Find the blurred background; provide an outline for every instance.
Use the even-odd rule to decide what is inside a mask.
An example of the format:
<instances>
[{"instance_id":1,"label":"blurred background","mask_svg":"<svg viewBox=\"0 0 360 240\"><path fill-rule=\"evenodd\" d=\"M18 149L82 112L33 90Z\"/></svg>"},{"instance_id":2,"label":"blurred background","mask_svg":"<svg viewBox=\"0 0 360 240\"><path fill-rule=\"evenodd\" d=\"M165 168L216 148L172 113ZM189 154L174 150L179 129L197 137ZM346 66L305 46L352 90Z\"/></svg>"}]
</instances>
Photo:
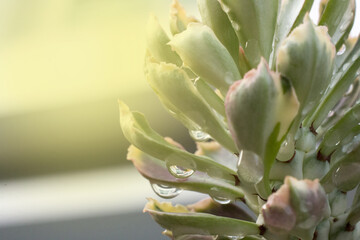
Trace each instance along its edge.
<instances>
[{"instance_id":1,"label":"blurred background","mask_svg":"<svg viewBox=\"0 0 360 240\"><path fill-rule=\"evenodd\" d=\"M0 0L0 240L24 240L71 239L75 240L122 239L167 239L161 235L162 229L147 215L141 213L147 197L157 198L147 181L140 176L126 159L127 143L120 130L117 99L122 99L133 109L144 113L154 129L163 135L173 137L190 151L194 150L193 144L184 128L167 114L143 77L143 62L145 51L145 30L148 17L152 13L158 16L163 26L167 28L169 0L131 0ZM203 196L185 192L172 201L184 203L193 202ZM195 0L180 0L190 15L198 17ZM351 35L358 35L360 25L358 16ZM317 18L315 10L311 17Z\"/></svg>"}]
</instances>

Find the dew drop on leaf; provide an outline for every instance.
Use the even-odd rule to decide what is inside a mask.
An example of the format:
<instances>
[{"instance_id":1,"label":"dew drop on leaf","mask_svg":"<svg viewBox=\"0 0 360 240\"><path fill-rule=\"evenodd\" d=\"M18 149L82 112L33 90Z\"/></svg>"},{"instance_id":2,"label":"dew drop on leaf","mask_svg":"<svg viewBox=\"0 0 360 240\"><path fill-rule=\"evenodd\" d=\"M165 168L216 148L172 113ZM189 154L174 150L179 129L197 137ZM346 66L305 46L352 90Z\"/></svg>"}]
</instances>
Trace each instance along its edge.
<instances>
[{"instance_id":1,"label":"dew drop on leaf","mask_svg":"<svg viewBox=\"0 0 360 240\"><path fill-rule=\"evenodd\" d=\"M211 140L212 139L210 135L202 131L198 130L190 130L189 133L192 138L196 141L201 142L206 142Z\"/></svg>"},{"instance_id":2,"label":"dew drop on leaf","mask_svg":"<svg viewBox=\"0 0 360 240\"><path fill-rule=\"evenodd\" d=\"M239 155L238 168L238 174L241 182L241 180L243 180L249 183L255 183L259 182L262 178L264 174L264 168L262 160L260 156L253 152L252 151L242 150Z\"/></svg>"},{"instance_id":3,"label":"dew drop on leaf","mask_svg":"<svg viewBox=\"0 0 360 240\"><path fill-rule=\"evenodd\" d=\"M230 199L219 197L212 197L215 202L222 204L228 204L232 201Z\"/></svg>"},{"instance_id":4,"label":"dew drop on leaf","mask_svg":"<svg viewBox=\"0 0 360 240\"><path fill-rule=\"evenodd\" d=\"M337 53L338 56L344 54L346 50L346 48L345 44L343 44Z\"/></svg>"},{"instance_id":5,"label":"dew drop on leaf","mask_svg":"<svg viewBox=\"0 0 360 240\"><path fill-rule=\"evenodd\" d=\"M151 184L151 186L154 192L159 196L163 198L167 198L167 199L176 197L177 196L182 192L182 189L180 189L168 186L161 184Z\"/></svg>"},{"instance_id":6,"label":"dew drop on leaf","mask_svg":"<svg viewBox=\"0 0 360 240\"><path fill-rule=\"evenodd\" d=\"M175 165L172 165L168 167L169 172L174 176L178 178L187 178L191 176L194 172L195 171L191 169L187 169L180 167L179 167Z\"/></svg>"},{"instance_id":7,"label":"dew drop on leaf","mask_svg":"<svg viewBox=\"0 0 360 240\"><path fill-rule=\"evenodd\" d=\"M231 236L227 235L229 236L218 236L214 239L217 240L239 240L244 238L244 236Z\"/></svg>"},{"instance_id":8,"label":"dew drop on leaf","mask_svg":"<svg viewBox=\"0 0 360 240\"><path fill-rule=\"evenodd\" d=\"M352 93L354 89L354 85L352 84L351 84L345 94L345 96L347 96L351 94Z\"/></svg>"},{"instance_id":9,"label":"dew drop on leaf","mask_svg":"<svg viewBox=\"0 0 360 240\"><path fill-rule=\"evenodd\" d=\"M292 158L293 154L294 156L295 146L295 142L293 137L289 135L289 137L287 137L281 145L280 149L277 155L276 159L280 161L287 161Z\"/></svg>"},{"instance_id":10,"label":"dew drop on leaf","mask_svg":"<svg viewBox=\"0 0 360 240\"><path fill-rule=\"evenodd\" d=\"M352 163L348 163L344 164L337 168L337 169L333 174L332 179L335 185L336 186L343 191L348 191L356 187L360 179L360 164L358 163L354 162Z\"/></svg>"},{"instance_id":11,"label":"dew drop on leaf","mask_svg":"<svg viewBox=\"0 0 360 240\"><path fill-rule=\"evenodd\" d=\"M176 154L171 154L165 159L165 163L168 169L168 170L174 177L179 178L187 178L191 176L194 173L196 169L196 163L191 159L185 158Z\"/></svg>"},{"instance_id":12,"label":"dew drop on leaf","mask_svg":"<svg viewBox=\"0 0 360 240\"><path fill-rule=\"evenodd\" d=\"M224 195L217 187L212 187L210 190L209 194L212 199L216 202L220 204L229 204L231 201L231 199L225 196Z\"/></svg>"}]
</instances>

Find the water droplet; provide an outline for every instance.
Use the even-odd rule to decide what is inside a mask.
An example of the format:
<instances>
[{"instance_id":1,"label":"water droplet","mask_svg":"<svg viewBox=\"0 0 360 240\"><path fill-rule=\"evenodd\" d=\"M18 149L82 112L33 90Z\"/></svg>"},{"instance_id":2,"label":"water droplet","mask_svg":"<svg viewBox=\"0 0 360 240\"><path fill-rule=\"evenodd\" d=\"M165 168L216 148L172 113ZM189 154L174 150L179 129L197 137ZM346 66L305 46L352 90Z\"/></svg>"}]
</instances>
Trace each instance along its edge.
<instances>
[{"instance_id":1,"label":"water droplet","mask_svg":"<svg viewBox=\"0 0 360 240\"><path fill-rule=\"evenodd\" d=\"M343 69L342 67L343 71L346 71L349 67L351 64L350 63L347 63L343 64Z\"/></svg>"},{"instance_id":2,"label":"water droplet","mask_svg":"<svg viewBox=\"0 0 360 240\"><path fill-rule=\"evenodd\" d=\"M159 196L163 198L167 198L167 199L176 197L177 196L182 192L182 189L180 189L168 186L161 184L151 184L151 186L154 192Z\"/></svg>"},{"instance_id":3,"label":"water droplet","mask_svg":"<svg viewBox=\"0 0 360 240\"><path fill-rule=\"evenodd\" d=\"M342 147L342 151L343 153L347 153L347 154L352 152L355 148L359 146L360 142L360 135L357 135L353 137L351 141L347 144L346 144Z\"/></svg>"},{"instance_id":4,"label":"water droplet","mask_svg":"<svg viewBox=\"0 0 360 240\"><path fill-rule=\"evenodd\" d=\"M264 172L264 168L262 160L260 156L253 152L252 151L242 150L239 155L238 166L238 173L240 180L240 181L244 181L250 183L256 183L260 181L263 177Z\"/></svg>"},{"instance_id":5,"label":"water droplet","mask_svg":"<svg viewBox=\"0 0 360 240\"><path fill-rule=\"evenodd\" d=\"M356 54L352 56L352 60L353 62L357 60L359 57L359 56L360 55Z\"/></svg>"},{"instance_id":6,"label":"water droplet","mask_svg":"<svg viewBox=\"0 0 360 240\"><path fill-rule=\"evenodd\" d=\"M336 132L331 132L325 140L324 138L324 145L327 147L332 149L334 146L338 146L341 140L341 133L334 131Z\"/></svg>"},{"instance_id":7,"label":"water droplet","mask_svg":"<svg viewBox=\"0 0 360 240\"><path fill-rule=\"evenodd\" d=\"M288 135L286 138L281 145L281 146L276 158L280 161L288 161L293 156L295 149L295 142L293 136Z\"/></svg>"},{"instance_id":8,"label":"water droplet","mask_svg":"<svg viewBox=\"0 0 360 240\"><path fill-rule=\"evenodd\" d=\"M337 55L341 55L345 53L346 49L346 45L344 44L343 44L337 53Z\"/></svg>"},{"instance_id":9,"label":"water droplet","mask_svg":"<svg viewBox=\"0 0 360 240\"><path fill-rule=\"evenodd\" d=\"M212 197L214 201L218 202L217 203L224 204L228 204L232 201L231 200L226 198L220 197Z\"/></svg>"},{"instance_id":10,"label":"water droplet","mask_svg":"<svg viewBox=\"0 0 360 240\"><path fill-rule=\"evenodd\" d=\"M228 236L218 236L214 239L217 240L239 240L244 238L244 236L232 236L226 235Z\"/></svg>"},{"instance_id":11,"label":"water droplet","mask_svg":"<svg viewBox=\"0 0 360 240\"><path fill-rule=\"evenodd\" d=\"M351 94L352 93L354 89L354 85L352 84L351 84L345 94L345 96L347 96Z\"/></svg>"},{"instance_id":12,"label":"water droplet","mask_svg":"<svg viewBox=\"0 0 360 240\"><path fill-rule=\"evenodd\" d=\"M304 107L302 111L302 115L307 115L315 106L315 101L311 101L307 103Z\"/></svg>"},{"instance_id":13,"label":"water droplet","mask_svg":"<svg viewBox=\"0 0 360 240\"><path fill-rule=\"evenodd\" d=\"M199 80L200 80L200 77L198 77L194 79L194 85L196 86L197 85Z\"/></svg>"},{"instance_id":14,"label":"water droplet","mask_svg":"<svg viewBox=\"0 0 360 240\"><path fill-rule=\"evenodd\" d=\"M316 146L316 136L311 132L309 128L301 128L298 132L296 137L294 138L298 139L296 141L296 149L301 150L305 152L309 152L313 150Z\"/></svg>"},{"instance_id":15,"label":"water droplet","mask_svg":"<svg viewBox=\"0 0 360 240\"><path fill-rule=\"evenodd\" d=\"M331 110L328 114L328 116L326 117L330 118L334 116L335 115L335 111Z\"/></svg>"},{"instance_id":16,"label":"water droplet","mask_svg":"<svg viewBox=\"0 0 360 240\"><path fill-rule=\"evenodd\" d=\"M229 13L231 10L228 5L224 4L222 6L223 11L227 13Z\"/></svg>"},{"instance_id":17,"label":"water droplet","mask_svg":"<svg viewBox=\"0 0 360 240\"><path fill-rule=\"evenodd\" d=\"M196 141L201 142L206 142L212 140L211 136L208 134L202 131L198 130L190 130L189 133L192 138Z\"/></svg>"},{"instance_id":18,"label":"water droplet","mask_svg":"<svg viewBox=\"0 0 360 240\"><path fill-rule=\"evenodd\" d=\"M354 163L346 163L338 167L336 171L333 174L332 179L334 183L340 190L344 191L348 191L352 189L359 183L360 177L360 164L358 163L352 162Z\"/></svg>"},{"instance_id":19,"label":"water droplet","mask_svg":"<svg viewBox=\"0 0 360 240\"><path fill-rule=\"evenodd\" d=\"M349 25L345 22L344 24L340 26L339 30L342 32L346 30L348 26Z\"/></svg>"},{"instance_id":20,"label":"water droplet","mask_svg":"<svg viewBox=\"0 0 360 240\"><path fill-rule=\"evenodd\" d=\"M165 161L167 167L169 171L174 177L179 178L187 178L191 176L195 171L196 170L196 166L195 162L191 159L185 159L182 157L177 155L177 154L173 154L169 156L168 156Z\"/></svg>"},{"instance_id":21,"label":"water droplet","mask_svg":"<svg viewBox=\"0 0 360 240\"><path fill-rule=\"evenodd\" d=\"M178 178L187 178L191 176L194 172L194 170L190 169L186 169L179 167L175 165L171 165L170 167L169 165L169 170L172 175Z\"/></svg>"},{"instance_id":22,"label":"water droplet","mask_svg":"<svg viewBox=\"0 0 360 240\"><path fill-rule=\"evenodd\" d=\"M224 80L227 84L231 85L235 80L239 80L240 79L235 79L234 74L231 72L226 72L224 76Z\"/></svg>"},{"instance_id":23,"label":"water droplet","mask_svg":"<svg viewBox=\"0 0 360 240\"><path fill-rule=\"evenodd\" d=\"M220 204L229 204L231 202L231 198L228 198L230 197L224 195L219 188L215 187L212 187L210 190L209 194L212 199L216 202Z\"/></svg>"},{"instance_id":24,"label":"water droplet","mask_svg":"<svg viewBox=\"0 0 360 240\"><path fill-rule=\"evenodd\" d=\"M238 23L234 22L232 22L233 27L235 31L239 31L240 29L240 27Z\"/></svg>"}]
</instances>

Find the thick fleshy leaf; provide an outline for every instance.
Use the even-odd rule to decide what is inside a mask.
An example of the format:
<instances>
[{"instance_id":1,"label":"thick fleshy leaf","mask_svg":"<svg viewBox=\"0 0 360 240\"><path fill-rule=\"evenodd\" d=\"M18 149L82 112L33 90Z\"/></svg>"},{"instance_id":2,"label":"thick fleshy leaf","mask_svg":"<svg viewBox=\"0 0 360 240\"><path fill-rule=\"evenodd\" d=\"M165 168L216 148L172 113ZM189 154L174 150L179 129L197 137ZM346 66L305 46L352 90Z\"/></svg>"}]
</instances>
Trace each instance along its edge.
<instances>
[{"instance_id":1,"label":"thick fleshy leaf","mask_svg":"<svg viewBox=\"0 0 360 240\"><path fill-rule=\"evenodd\" d=\"M226 116L225 112L224 101L213 89L210 85L200 78L196 80L194 84L196 88L200 94L209 105L210 106L217 112L222 116L224 117Z\"/></svg>"},{"instance_id":2,"label":"thick fleshy leaf","mask_svg":"<svg viewBox=\"0 0 360 240\"><path fill-rule=\"evenodd\" d=\"M196 143L197 147L197 151L195 153L196 155L205 156L209 157L213 159L217 162L220 163L225 166L236 171L237 166L238 158L234 153L230 152L224 148L218 143L214 141L210 142L198 142Z\"/></svg>"},{"instance_id":3,"label":"thick fleshy leaf","mask_svg":"<svg viewBox=\"0 0 360 240\"><path fill-rule=\"evenodd\" d=\"M355 226L360 220L360 187L358 186L354 197L352 206L351 207L349 215L347 219L348 222L353 226Z\"/></svg>"},{"instance_id":4,"label":"thick fleshy leaf","mask_svg":"<svg viewBox=\"0 0 360 240\"><path fill-rule=\"evenodd\" d=\"M292 31L288 38L286 38L279 49L277 60L277 70L288 79L290 80L295 89L297 97L300 103L300 110L303 117L310 112L318 103L323 93L326 89L330 81L332 72L335 53L335 48L331 42L325 28L314 26L309 18L305 17L304 23L300 25Z\"/></svg>"},{"instance_id":5,"label":"thick fleshy leaf","mask_svg":"<svg viewBox=\"0 0 360 240\"><path fill-rule=\"evenodd\" d=\"M191 235L185 235L177 236L176 239L172 238L170 239L179 240L218 240L216 236L206 235L201 235L193 234Z\"/></svg>"},{"instance_id":6,"label":"thick fleshy leaf","mask_svg":"<svg viewBox=\"0 0 360 240\"><path fill-rule=\"evenodd\" d=\"M314 0L283 0L280 5L274 37L273 42L273 50L269 65L270 65L272 69L275 67L275 61L277 54L276 54L279 47L282 42L287 36L293 28L300 24L304 17L305 13L311 9Z\"/></svg>"},{"instance_id":7,"label":"thick fleshy leaf","mask_svg":"<svg viewBox=\"0 0 360 240\"><path fill-rule=\"evenodd\" d=\"M353 139L349 144L340 149L338 157L332 157L331 163L331 167L327 174L321 179L321 183L326 191L329 192L333 191L336 187L342 191L349 191L355 188L358 184L360 180L360 135L356 135Z\"/></svg>"},{"instance_id":8,"label":"thick fleshy leaf","mask_svg":"<svg viewBox=\"0 0 360 240\"><path fill-rule=\"evenodd\" d=\"M292 234L303 239L312 239L313 234L317 225L325 217L329 216L330 211L325 192L317 180L312 181L310 180L299 180L288 176L285 180L283 186L276 192L271 195L267 203L263 206L262 213L264 217L265 225L272 231L276 233L280 232Z\"/></svg>"},{"instance_id":9,"label":"thick fleshy leaf","mask_svg":"<svg viewBox=\"0 0 360 240\"><path fill-rule=\"evenodd\" d=\"M281 143L297 113L298 107L298 102L291 86L285 84L285 80L282 81L279 75L269 70L264 59L259 65L257 70L253 70L246 74L243 79L233 84L226 98L226 112L228 117L229 127L233 137L240 151L239 168L239 174L240 180L248 181L254 184L262 179L266 182L271 167L278 151ZM262 193L262 197L266 198L271 188L267 187L268 193Z\"/></svg>"},{"instance_id":10,"label":"thick fleshy leaf","mask_svg":"<svg viewBox=\"0 0 360 240\"><path fill-rule=\"evenodd\" d=\"M170 8L170 29L172 34L175 35L185 30L188 24L192 22L197 22L197 20L196 19L192 17L188 17L184 9L177 0L173 0L173 2Z\"/></svg>"},{"instance_id":11,"label":"thick fleshy leaf","mask_svg":"<svg viewBox=\"0 0 360 240\"><path fill-rule=\"evenodd\" d=\"M210 172L214 175L216 175L225 179L233 179L233 176L236 172L216 162L210 158L203 156L197 156L179 148L168 142L151 128L143 115L137 112L131 112L127 106L123 103L119 101L120 111L120 122L122 130L127 140L139 149L153 157L165 161L166 164L180 167L184 169L189 169L207 172L209 168L217 170Z\"/></svg>"},{"instance_id":12,"label":"thick fleshy leaf","mask_svg":"<svg viewBox=\"0 0 360 240\"><path fill-rule=\"evenodd\" d=\"M196 124L198 127L189 130L198 130L207 133L232 152L238 152L228 132L224 123L219 119L215 113L204 100L201 96L192 82L183 70L172 64L160 63L160 64L148 62L146 66L146 73L147 79L151 86L165 106L170 105L174 107L171 109L175 114L180 113L180 117L178 118L181 122L183 116L185 116Z\"/></svg>"},{"instance_id":13,"label":"thick fleshy leaf","mask_svg":"<svg viewBox=\"0 0 360 240\"><path fill-rule=\"evenodd\" d=\"M314 112L311 117L305 120L307 125L313 123L313 127L316 129L324 120L332 109L340 100L349 88L359 74L360 62L360 38L357 42L344 61L342 65L334 76L330 87L323 98L319 105Z\"/></svg>"},{"instance_id":14,"label":"thick fleshy leaf","mask_svg":"<svg viewBox=\"0 0 360 240\"><path fill-rule=\"evenodd\" d=\"M279 0L269 0L265 1L261 0L244 0L240 1L226 0L220 0L223 10L228 14L239 40L240 45L244 48L246 55L249 60L252 67L255 67L259 64L261 56L268 60L272 49L272 44L276 23Z\"/></svg>"},{"instance_id":15,"label":"thick fleshy leaf","mask_svg":"<svg viewBox=\"0 0 360 240\"><path fill-rule=\"evenodd\" d=\"M237 63L239 62L239 43L235 32L228 17L221 7L219 2L216 0L197 0L199 10L203 23L209 26L214 32L217 37L220 41L227 49L233 58L234 62Z\"/></svg>"},{"instance_id":16,"label":"thick fleshy leaf","mask_svg":"<svg viewBox=\"0 0 360 240\"><path fill-rule=\"evenodd\" d=\"M141 174L153 184L158 184L160 187L163 186L169 189L170 187L175 188L199 192L211 195L211 196L225 199L234 200L245 197L241 189L235 185L235 180L232 181L219 178L214 178L203 172L196 171L190 176L186 178L178 178L169 173L169 166L167 166L165 162L146 154L133 146L130 146L127 158L132 161L134 165ZM167 193L165 191L160 196L165 198L167 197ZM174 197L170 191L168 197Z\"/></svg>"},{"instance_id":17,"label":"thick fleshy leaf","mask_svg":"<svg viewBox=\"0 0 360 240\"><path fill-rule=\"evenodd\" d=\"M189 67L195 73L203 79L221 91L224 96L232 83L240 78L240 74L236 65L233 59L227 50L217 38L213 31L208 26L197 23L191 23L185 31L176 35L168 44L179 54L185 65Z\"/></svg>"},{"instance_id":18,"label":"thick fleshy leaf","mask_svg":"<svg viewBox=\"0 0 360 240\"><path fill-rule=\"evenodd\" d=\"M331 210L331 216L335 216L334 217L342 215L346 212L347 208L347 194L338 190L335 190L328 194L328 198Z\"/></svg>"},{"instance_id":19,"label":"thick fleshy leaf","mask_svg":"<svg viewBox=\"0 0 360 240\"><path fill-rule=\"evenodd\" d=\"M290 160L286 162L275 161L271 169L270 174L270 179L273 180L279 180L283 181L284 180L286 176L292 176L298 179L302 179L303 177L303 169L302 171L303 165L303 161L305 153L303 151L297 150L296 150L294 154Z\"/></svg>"},{"instance_id":20,"label":"thick fleshy leaf","mask_svg":"<svg viewBox=\"0 0 360 240\"><path fill-rule=\"evenodd\" d=\"M319 13L318 11L319 15L319 16L323 16L322 15L329 0L320 0L319 7Z\"/></svg>"},{"instance_id":21,"label":"thick fleshy leaf","mask_svg":"<svg viewBox=\"0 0 360 240\"><path fill-rule=\"evenodd\" d=\"M162 62L166 62L175 64L179 66L181 66L182 62L180 58L176 53L177 52L172 51L171 47L166 44L170 41L170 40L166 33L160 25L156 17L151 15L148 21L146 39L147 37L147 46L148 50L150 53L157 61Z\"/></svg>"},{"instance_id":22,"label":"thick fleshy leaf","mask_svg":"<svg viewBox=\"0 0 360 240\"><path fill-rule=\"evenodd\" d=\"M316 129L316 130L318 134L316 138L321 139L326 132L338 122L346 113L350 108L354 107L360 96L360 85L359 78L357 78L350 86L348 90L340 100L335 106L329 113L327 117L322 123L319 128Z\"/></svg>"},{"instance_id":23,"label":"thick fleshy leaf","mask_svg":"<svg viewBox=\"0 0 360 240\"><path fill-rule=\"evenodd\" d=\"M318 148L321 154L325 156L329 156L337 149L342 147L347 144L346 139L351 133L350 139L360 133L360 125L359 127L360 119L360 104L357 104L352 108L332 127L326 132L322 141ZM345 144L344 142L345 139Z\"/></svg>"},{"instance_id":24,"label":"thick fleshy leaf","mask_svg":"<svg viewBox=\"0 0 360 240\"><path fill-rule=\"evenodd\" d=\"M334 71L335 73L339 72L339 70L343 65L345 62L345 60L349 60L348 57L354 49L354 47L357 42L357 38L347 38L344 43L340 49L338 51L335 58L335 64ZM334 78L333 79L334 81Z\"/></svg>"},{"instance_id":25,"label":"thick fleshy leaf","mask_svg":"<svg viewBox=\"0 0 360 240\"><path fill-rule=\"evenodd\" d=\"M224 217L215 216L210 214L200 213L188 213L166 212L162 211L162 208L158 206L158 204L151 203L151 199L149 204L145 207L144 211L149 213L153 218L157 222L163 227L171 231L176 238L176 236L197 234L198 235L226 235L237 236L256 235L260 233L259 226L254 223L236 219Z\"/></svg>"},{"instance_id":26,"label":"thick fleshy leaf","mask_svg":"<svg viewBox=\"0 0 360 240\"><path fill-rule=\"evenodd\" d=\"M290 185L290 193L291 203L296 213L297 217L297 227L299 228L306 229L311 228L317 225L323 217L328 217L330 213L330 208L328 204L327 198L324 190L320 184L318 179L313 180L313 181L305 179L303 180L298 180L289 176L285 182Z\"/></svg>"},{"instance_id":27,"label":"thick fleshy leaf","mask_svg":"<svg viewBox=\"0 0 360 240\"><path fill-rule=\"evenodd\" d=\"M212 215L225 217L238 219L241 220L252 221L254 223L255 219L234 203L226 204L221 204L216 202L212 199L211 198L207 198L207 199L202 200L194 204L186 206L192 211L196 211L195 212L212 214Z\"/></svg>"},{"instance_id":28,"label":"thick fleshy leaf","mask_svg":"<svg viewBox=\"0 0 360 240\"><path fill-rule=\"evenodd\" d=\"M297 114L298 102L293 90L290 85L281 85L284 83L278 74L270 71L264 59L259 65L257 69L251 71L241 80L233 84L226 98L226 113L228 117L229 127L237 145L240 150L244 150L251 151L264 158L265 150L269 137L274 130L276 125L280 123L280 129L277 138L279 140L285 135L292 121Z\"/></svg>"},{"instance_id":29,"label":"thick fleshy leaf","mask_svg":"<svg viewBox=\"0 0 360 240\"><path fill-rule=\"evenodd\" d=\"M330 168L330 166L329 162L324 159L320 156L316 150L313 150L313 151L306 154L303 163L303 176L305 179L309 179L313 180L316 179L320 179L326 175Z\"/></svg>"},{"instance_id":30,"label":"thick fleshy leaf","mask_svg":"<svg viewBox=\"0 0 360 240\"><path fill-rule=\"evenodd\" d=\"M330 221L329 219L325 219L321 222L320 222L316 228L316 235L317 239L322 240L322 239L327 240L329 239L330 225L331 227Z\"/></svg>"},{"instance_id":31,"label":"thick fleshy leaf","mask_svg":"<svg viewBox=\"0 0 360 240\"><path fill-rule=\"evenodd\" d=\"M329 35L332 37L332 41L336 46L338 50L344 42L349 34L354 22L355 12L355 0L345 0L341 1L335 0L329 0L319 21L319 25L327 26Z\"/></svg>"}]
</instances>

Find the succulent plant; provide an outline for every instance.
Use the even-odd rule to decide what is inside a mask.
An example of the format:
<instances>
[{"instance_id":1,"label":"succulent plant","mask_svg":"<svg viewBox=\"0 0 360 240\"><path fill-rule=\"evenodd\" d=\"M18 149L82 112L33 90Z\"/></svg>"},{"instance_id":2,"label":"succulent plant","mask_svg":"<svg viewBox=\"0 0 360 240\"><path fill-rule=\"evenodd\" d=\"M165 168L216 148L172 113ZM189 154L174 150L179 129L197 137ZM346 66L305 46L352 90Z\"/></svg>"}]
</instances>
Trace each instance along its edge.
<instances>
[{"instance_id":1,"label":"succulent plant","mask_svg":"<svg viewBox=\"0 0 360 240\"><path fill-rule=\"evenodd\" d=\"M198 150L194 153L188 152L178 143L155 132L141 113L131 111L124 103L120 102L120 120L123 133L130 143L128 158L142 175L149 180L154 191L163 198L175 198L183 189L207 194L211 197L189 206L165 204L150 198L144 209L165 229L164 234L173 239L183 240L190 239L271 239L306 239L360 239L360 104L359 97L360 39L348 37L354 21L355 0L329 0L320 2L320 19L316 25L307 15L313 5L314 0L197 0L201 21L189 16L177 1L172 2L170 13L170 37L154 16L150 17L147 30L148 46L145 61L145 77L168 112L185 126L196 143ZM349 191L356 192L352 204L348 205Z\"/></svg>"}]
</instances>

